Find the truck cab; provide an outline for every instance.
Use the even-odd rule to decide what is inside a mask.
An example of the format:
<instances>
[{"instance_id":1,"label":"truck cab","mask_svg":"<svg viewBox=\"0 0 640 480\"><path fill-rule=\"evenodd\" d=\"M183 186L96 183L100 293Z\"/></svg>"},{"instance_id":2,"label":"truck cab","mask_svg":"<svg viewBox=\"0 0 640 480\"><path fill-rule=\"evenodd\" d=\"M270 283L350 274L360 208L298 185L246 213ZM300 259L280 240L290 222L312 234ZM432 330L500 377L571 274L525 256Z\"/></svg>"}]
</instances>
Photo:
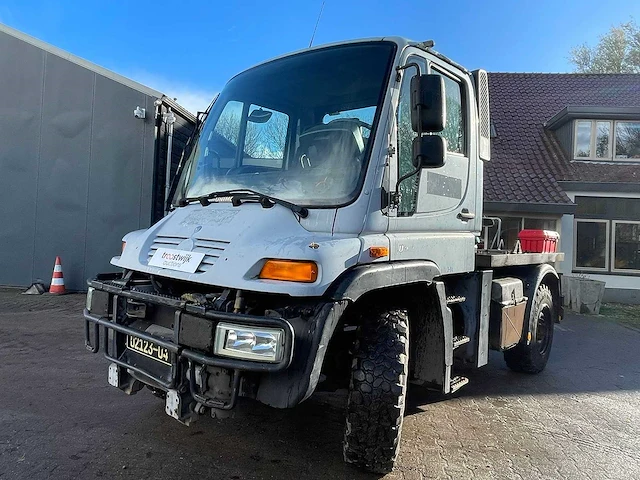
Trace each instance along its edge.
<instances>
[{"instance_id":1,"label":"truck cab","mask_svg":"<svg viewBox=\"0 0 640 480\"><path fill-rule=\"evenodd\" d=\"M469 381L453 372L456 362L477 367L487 364L489 348L503 350L509 367L534 374L546 366L555 321L560 317L558 277L552 265L563 254L551 252L523 253L481 251L476 247L483 227L482 203L483 162L490 160L488 81L486 71L471 72L433 50L433 42L413 42L399 38L380 38L341 43L308 49L265 62L233 77L209 108L187 148L171 193L169 214L152 227L124 235L122 253L111 262L122 271L90 280L84 317L87 349L97 353L101 346L109 362L108 383L131 395L146 387L165 400L165 412L187 426L205 411L219 417L235 407L238 397L248 397L277 408L295 407L318 388L349 389L344 442L345 460L372 471L389 472L398 453L407 385L412 382L448 395Z\"/></svg>"}]
</instances>

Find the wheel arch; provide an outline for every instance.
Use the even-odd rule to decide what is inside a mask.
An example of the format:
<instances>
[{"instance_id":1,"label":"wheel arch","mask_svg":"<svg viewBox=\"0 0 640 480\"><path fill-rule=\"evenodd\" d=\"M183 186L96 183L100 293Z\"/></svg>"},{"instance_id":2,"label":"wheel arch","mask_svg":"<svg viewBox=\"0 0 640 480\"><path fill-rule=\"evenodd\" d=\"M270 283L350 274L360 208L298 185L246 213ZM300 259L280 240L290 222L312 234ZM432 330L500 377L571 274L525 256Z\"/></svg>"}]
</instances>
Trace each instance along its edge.
<instances>
[{"instance_id":1,"label":"wheel arch","mask_svg":"<svg viewBox=\"0 0 640 480\"><path fill-rule=\"evenodd\" d=\"M556 316L556 320L562 317L561 286L560 277L553 266L548 264L542 264L531 267L521 267L508 272L510 276L514 276L523 280L524 294L528 299L525 315L527 322L526 328L523 328L521 343L529 344L528 334L533 331L533 320L531 317L531 310L536 292L539 286L545 284L551 291L554 305L554 309ZM501 271L497 276L503 276Z\"/></svg>"},{"instance_id":2,"label":"wheel arch","mask_svg":"<svg viewBox=\"0 0 640 480\"><path fill-rule=\"evenodd\" d=\"M358 322L357 318L363 310L372 305L388 308L405 308L409 310L410 346L410 361L413 375L422 381L440 386L445 394L449 392L450 368L453 362L453 328L451 312L447 306L444 283L439 280L440 270L434 262L426 261L407 261L403 262L390 262L356 267L342 275L330 289L328 294L333 301L348 300L349 304L342 317L350 322Z\"/></svg>"},{"instance_id":3,"label":"wheel arch","mask_svg":"<svg viewBox=\"0 0 640 480\"><path fill-rule=\"evenodd\" d=\"M335 301L346 300L355 303L364 295L376 291L387 290L391 288L404 287L417 284L430 283L441 274L439 267L433 261L418 260L414 261L407 261L376 263L357 266L346 271L334 281L325 295Z\"/></svg>"}]
</instances>

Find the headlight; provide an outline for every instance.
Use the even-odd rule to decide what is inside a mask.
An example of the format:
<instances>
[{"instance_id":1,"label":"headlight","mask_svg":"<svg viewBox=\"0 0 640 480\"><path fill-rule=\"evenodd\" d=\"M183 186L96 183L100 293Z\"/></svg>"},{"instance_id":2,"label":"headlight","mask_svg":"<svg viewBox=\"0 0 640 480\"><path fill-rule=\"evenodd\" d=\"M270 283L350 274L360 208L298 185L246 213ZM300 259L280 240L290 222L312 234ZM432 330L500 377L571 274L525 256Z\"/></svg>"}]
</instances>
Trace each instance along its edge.
<instances>
[{"instance_id":1,"label":"headlight","mask_svg":"<svg viewBox=\"0 0 640 480\"><path fill-rule=\"evenodd\" d=\"M284 343L285 337L284 332L281 328L256 327L244 326L225 323L219 323L216 328L214 351L216 355L252 360L275 363L281 361L284 353Z\"/></svg>"},{"instance_id":2,"label":"headlight","mask_svg":"<svg viewBox=\"0 0 640 480\"><path fill-rule=\"evenodd\" d=\"M94 287L89 287L87 291L86 300L86 307L89 312L91 311L92 301L94 289Z\"/></svg>"}]
</instances>

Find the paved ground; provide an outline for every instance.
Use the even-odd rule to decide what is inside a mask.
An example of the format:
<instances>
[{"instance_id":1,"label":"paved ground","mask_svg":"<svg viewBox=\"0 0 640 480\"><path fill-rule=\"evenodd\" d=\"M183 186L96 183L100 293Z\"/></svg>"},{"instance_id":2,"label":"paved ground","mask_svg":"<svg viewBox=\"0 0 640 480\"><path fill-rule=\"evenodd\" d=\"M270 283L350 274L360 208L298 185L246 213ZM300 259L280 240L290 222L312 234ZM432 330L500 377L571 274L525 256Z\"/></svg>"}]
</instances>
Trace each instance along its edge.
<instances>
[{"instance_id":1,"label":"paved ground","mask_svg":"<svg viewBox=\"0 0 640 480\"><path fill-rule=\"evenodd\" d=\"M81 318L82 296L27 297L0 290L0 479L134 478L157 479L196 478L224 479L375 478L343 465L341 455L343 397L325 394L289 411L274 410L252 402L243 402L235 419L219 420L204 418L191 427L182 426L163 413L163 403L144 390L132 398L107 385L105 360L84 350ZM471 384L449 399L438 399L414 389L410 394L398 468L385 479L454 478L526 478L625 479L640 478L640 332L600 318L570 316L557 328L552 357L545 372L537 376L518 375L507 370L498 354L485 369L469 373Z\"/></svg>"}]
</instances>

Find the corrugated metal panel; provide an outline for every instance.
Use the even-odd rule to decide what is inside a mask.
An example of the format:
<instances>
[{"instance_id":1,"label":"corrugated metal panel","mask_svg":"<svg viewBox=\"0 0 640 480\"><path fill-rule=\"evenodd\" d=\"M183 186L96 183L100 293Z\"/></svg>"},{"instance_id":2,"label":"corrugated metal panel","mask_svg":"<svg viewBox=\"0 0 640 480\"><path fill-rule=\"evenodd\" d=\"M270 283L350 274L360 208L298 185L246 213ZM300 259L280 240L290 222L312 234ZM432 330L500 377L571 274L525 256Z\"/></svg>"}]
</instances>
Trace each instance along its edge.
<instances>
[{"instance_id":1,"label":"corrugated metal panel","mask_svg":"<svg viewBox=\"0 0 640 480\"><path fill-rule=\"evenodd\" d=\"M137 90L146 95L153 96L157 98L162 97L161 93L157 91L107 69L40 40L8 26L0 23L0 32L12 37L20 41L34 46L39 50L56 56L103 76L128 87Z\"/></svg>"},{"instance_id":2,"label":"corrugated metal panel","mask_svg":"<svg viewBox=\"0 0 640 480\"><path fill-rule=\"evenodd\" d=\"M91 164L89 178L88 219L86 236L85 277L90 277L101 271L115 270L108 263L111 257L120 253L122 237L126 232L150 226L151 198L144 187L152 182L151 167L153 160L153 138L152 115L143 120L135 119L132 113L136 105L146 105L146 95L97 75L94 104L93 131L91 146ZM151 137L145 143L145 134Z\"/></svg>"},{"instance_id":3,"label":"corrugated metal panel","mask_svg":"<svg viewBox=\"0 0 640 480\"><path fill-rule=\"evenodd\" d=\"M36 187L38 175L38 157L40 146L40 124L43 88L44 54L38 49L4 34L0 34L0 118L0 193L2 201L0 208L0 247L4 253L0 262L0 284L9 285L26 285L32 281L32 258L34 249L36 204Z\"/></svg>"},{"instance_id":4,"label":"corrugated metal panel","mask_svg":"<svg viewBox=\"0 0 640 480\"><path fill-rule=\"evenodd\" d=\"M92 108L95 75L88 70L52 55L46 55L43 107L41 125L41 145L38 166L37 197L38 201L35 223L36 238L33 259L35 277L46 279L50 277L56 255L63 257L66 284L77 288L84 282L83 255L85 240L90 149Z\"/></svg>"}]
</instances>

